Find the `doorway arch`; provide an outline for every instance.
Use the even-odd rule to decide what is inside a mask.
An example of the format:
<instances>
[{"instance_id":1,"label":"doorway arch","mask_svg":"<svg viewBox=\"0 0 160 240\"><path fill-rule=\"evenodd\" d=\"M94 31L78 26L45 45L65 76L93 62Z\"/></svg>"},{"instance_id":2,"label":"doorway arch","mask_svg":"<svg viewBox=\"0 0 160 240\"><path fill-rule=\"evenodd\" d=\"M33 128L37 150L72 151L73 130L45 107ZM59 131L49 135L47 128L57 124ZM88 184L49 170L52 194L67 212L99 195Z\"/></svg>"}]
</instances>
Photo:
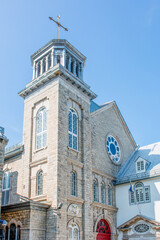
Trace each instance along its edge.
<instances>
[{"instance_id":1,"label":"doorway arch","mask_svg":"<svg viewBox=\"0 0 160 240\"><path fill-rule=\"evenodd\" d=\"M96 240L111 240L111 232L110 227L108 223L105 219L101 219L98 223L96 228L97 236Z\"/></svg>"}]
</instances>

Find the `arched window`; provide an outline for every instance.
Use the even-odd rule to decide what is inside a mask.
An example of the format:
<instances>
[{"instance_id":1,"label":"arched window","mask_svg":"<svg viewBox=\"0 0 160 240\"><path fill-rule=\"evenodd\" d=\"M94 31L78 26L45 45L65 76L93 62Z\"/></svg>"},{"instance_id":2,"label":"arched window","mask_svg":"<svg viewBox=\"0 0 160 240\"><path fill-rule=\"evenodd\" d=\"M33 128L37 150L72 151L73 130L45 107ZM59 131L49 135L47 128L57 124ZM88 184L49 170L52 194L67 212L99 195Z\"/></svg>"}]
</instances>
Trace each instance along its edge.
<instances>
[{"instance_id":1,"label":"arched window","mask_svg":"<svg viewBox=\"0 0 160 240\"><path fill-rule=\"evenodd\" d=\"M112 207L113 203L113 191L112 186L109 185L108 188L108 205L111 205Z\"/></svg>"},{"instance_id":2,"label":"arched window","mask_svg":"<svg viewBox=\"0 0 160 240\"><path fill-rule=\"evenodd\" d=\"M19 225L17 228L17 239L15 240L21 240L21 230Z\"/></svg>"},{"instance_id":3,"label":"arched window","mask_svg":"<svg viewBox=\"0 0 160 240\"><path fill-rule=\"evenodd\" d=\"M68 129L69 143L69 147L74 149L77 150L78 150L78 117L75 111L76 110L71 109L69 110L68 119Z\"/></svg>"},{"instance_id":4,"label":"arched window","mask_svg":"<svg viewBox=\"0 0 160 240\"><path fill-rule=\"evenodd\" d=\"M2 194L2 205L7 205L9 201L9 197L10 185L10 173L11 172L7 171L3 174L3 179Z\"/></svg>"},{"instance_id":5,"label":"arched window","mask_svg":"<svg viewBox=\"0 0 160 240\"><path fill-rule=\"evenodd\" d=\"M106 204L106 187L104 182L102 182L101 185L101 202L104 204Z\"/></svg>"},{"instance_id":6,"label":"arched window","mask_svg":"<svg viewBox=\"0 0 160 240\"><path fill-rule=\"evenodd\" d=\"M99 193L98 184L98 180L96 179L94 179L93 184L93 197L95 202L99 202Z\"/></svg>"},{"instance_id":7,"label":"arched window","mask_svg":"<svg viewBox=\"0 0 160 240\"><path fill-rule=\"evenodd\" d=\"M73 196L77 196L77 173L74 171L72 171L71 174L71 195Z\"/></svg>"},{"instance_id":8,"label":"arched window","mask_svg":"<svg viewBox=\"0 0 160 240\"><path fill-rule=\"evenodd\" d=\"M145 203L150 202L151 199L150 194L150 186L143 186L145 185L141 182L139 182L135 184L133 189L131 190L133 191L129 190L130 200L130 204Z\"/></svg>"},{"instance_id":9,"label":"arched window","mask_svg":"<svg viewBox=\"0 0 160 240\"><path fill-rule=\"evenodd\" d=\"M11 224L10 227L10 240L15 240L16 238L16 228L15 224Z\"/></svg>"},{"instance_id":10,"label":"arched window","mask_svg":"<svg viewBox=\"0 0 160 240\"><path fill-rule=\"evenodd\" d=\"M69 229L68 234L68 240L79 240L80 239L79 228L77 225L77 224L74 223L74 224L69 225L69 227L68 231Z\"/></svg>"},{"instance_id":11,"label":"arched window","mask_svg":"<svg viewBox=\"0 0 160 240\"><path fill-rule=\"evenodd\" d=\"M42 170L38 172L37 177L37 195L42 195L43 193L43 171Z\"/></svg>"},{"instance_id":12,"label":"arched window","mask_svg":"<svg viewBox=\"0 0 160 240\"><path fill-rule=\"evenodd\" d=\"M39 110L37 114L36 121L36 149L39 149L46 146L47 129L47 115L46 108L43 108Z\"/></svg>"}]
</instances>

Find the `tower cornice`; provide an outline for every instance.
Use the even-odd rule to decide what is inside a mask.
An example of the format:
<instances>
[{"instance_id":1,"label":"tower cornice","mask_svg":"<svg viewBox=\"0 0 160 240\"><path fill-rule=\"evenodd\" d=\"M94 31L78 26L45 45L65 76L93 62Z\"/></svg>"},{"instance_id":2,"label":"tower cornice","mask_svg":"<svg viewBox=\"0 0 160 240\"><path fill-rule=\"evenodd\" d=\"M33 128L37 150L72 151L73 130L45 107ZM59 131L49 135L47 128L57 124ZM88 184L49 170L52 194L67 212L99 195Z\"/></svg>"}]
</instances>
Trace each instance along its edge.
<instances>
[{"instance_id":1,"label":"tower cornice","mask_svg":"<svg viewBox=\"0 0 160 240\"><path fill-rule=\"evenodd\" d=\"M18 95L24 98L34 91L39 87L52 80L58 76L62 76L69 82L76 87L90 98L91 100L97 97L97 96L94 92L90 90L90 86L89 86L84 82L82 81L77 77L65 68L60 64L56 64L58 65L53 66L50 70L44 73L40 76L35 79L26 85L26 88L25 88L17 94L20 94Z\"/></svg>"}]
</instances>

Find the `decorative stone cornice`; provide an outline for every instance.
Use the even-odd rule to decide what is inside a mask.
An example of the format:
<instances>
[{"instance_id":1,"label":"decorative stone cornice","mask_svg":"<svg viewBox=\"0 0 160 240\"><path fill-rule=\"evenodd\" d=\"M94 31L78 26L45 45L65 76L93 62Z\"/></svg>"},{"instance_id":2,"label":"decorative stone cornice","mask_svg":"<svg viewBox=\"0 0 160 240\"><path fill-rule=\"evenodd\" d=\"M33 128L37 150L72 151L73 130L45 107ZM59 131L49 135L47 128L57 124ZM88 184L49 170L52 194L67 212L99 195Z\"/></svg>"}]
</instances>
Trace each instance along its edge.
<instances>
[{"instance_id":1,"label":"decorative stone cornice","mask_svg":"<svg viewBox=\"0 0 160 240\"><path fill-rule=\"evenodd\" d=\"M42 54L48 50L54 47L61 46L63 46L73 53L80 59L82 60L85 65L86 57L80 52L72 45L66 40L64 39L53 39L44 46L37 51L32 55L31 56L31 61L33 65L33 61L37 58Z\"/></svg>"},{"instance_id":2,"label":"decorative stone cornice","mask_svg":"<svg viewBox=\"0 0 160 240\"><path fill-rule=\"evenodd\" d=\"M57 76L65 78L65 79L80 90L89 97L90 97L91 100L95 98L96 98L97 95L93 92L90 90L90 86L89 86L73 74L60 64L58 64L54 66L48 71L43 74L26 85L26 88L19 92L19 95L24 98L34 91L39 87L50 81L51 81L55 80Z\"/></svg>"},{"instance_id":3,"label":"decorative stone cornice","mask_svg":"<svg viewBox=\"0 0 160 240\"><path fill-rule=\"evenodd\" d=\"M102 208L112 212L117 212L118 210L119 209L113 206L108 205L97 202L93 202L93 206L96 207Z\"/></svg>"}]
</instances>

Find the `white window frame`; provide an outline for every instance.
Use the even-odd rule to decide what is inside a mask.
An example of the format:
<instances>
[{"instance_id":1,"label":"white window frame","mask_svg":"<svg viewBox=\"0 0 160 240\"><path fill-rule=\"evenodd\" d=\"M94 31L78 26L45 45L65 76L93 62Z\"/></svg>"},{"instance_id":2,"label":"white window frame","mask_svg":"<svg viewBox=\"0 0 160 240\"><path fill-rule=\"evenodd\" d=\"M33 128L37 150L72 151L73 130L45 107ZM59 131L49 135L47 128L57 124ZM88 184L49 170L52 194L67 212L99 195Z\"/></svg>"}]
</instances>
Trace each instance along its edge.
<instances>
[{"instance_id":1,"label":"white window frame","mask_svg":"<svg viewBox=\"0 0 160 240\"><path fill-rule=\"evenodd\" d=\"M150 186L143 186L145 185L141 182L137 182L137 184L136 182L134 186L134 190L133 192L129 191L129 197L130 205L139 204L147 203L151 202ZM140 197L141 193L143 195L143 199L141 201ZM141 187L137 187L138 184L141 184ZM138 193L139 198L137 202L137 195ZM148 198L147 200L146 193L148 194ZM133 200L135 201L130 201Z\"/></svg>"},{"instance_id":2,"label":"white window frame","mask_svg":"<svg viewBox=\"0 0 160 240\"><path fill-rule=\"evenodd\" d=\"M2 202L3 207L4 206L8 204L9 203L10 193L10 174L9 170L5 172L4 172L3 176L2 187L2 194L4 194L4 202ZM5 175L7 176L6 179L6 185L5 183L6 187L5 189L4 187L4 181L3 183ZM8 194L8 202L7 199L7 192Z\"/></svg>"},{"instance_id":3,"label":"white window frame","mask_svg":"<svg viewBox=\"0 0 160 240\"><path fill-rule=\"evenodd\" d=\"M78 132L79 128L78 123L78 115L75 109L71 108L69 109L68 118L68 144L69 148L73 149L77 151L78 151ZM75 114L77 123L77 127L76 131L77 129L77 133L76 135L73 131L74 124L73 123L73 118ZM72 122L72 131L69 130L69 115L71 112ZM74 136L77 140L77 148L74 148L74 144L73 142ZM70 146L69 139L69 135L73 136L72 137L72 142Z\"/></svg>"},{"instance_id":4,"label":"white window frame","mask_svg":"<svg viewBox=\"0 0 160 240\"><path fill-rule=\"evenodd\" d=\"M68 229L70 228L72 232L72 240L76 240L74 239L74 235L73 234L74 234L74 229L77 229L78 230L78 240L80 240L80 231L79 231L79 228L78 225L76 223L69 225ZM70 236L69 236L70 237ZM69 238L70 239L70 238Z\"/></svg>"},{"instance_id":5,"label":"white window frame","mask_svg":"<svg viewBox=\"0 0 160 240\"><path fill-rule=\"evenodd\" d=\"M47 141L47 112L46 107L42 107L42 108L38 110L36 117L36 150L38 150L42 148L46 147ZM41 122L41 128L42 128L41 132L37 132L38 130L37 131L38 120L38 116L40 113L42 117ZM44 110L46 113L46 129L44 129ZM40 145L38 145L38 138L39 136L41 140ZM45 145L44 142L44 138L46 138Z\"/></svg>"},{"instance_id":6,"label":"white window frame","mask_svg":"<svg viewBox=\"0 0 160 240\"><path fill-rule=\"evenodd\" d=\"M145 172L145 161L146 160L140 159L136 161L136 172L139 173ZM143 164L143 169L142 167ZM139 166L138 167L138 165L139 165Z\"/></svg>"}]
</instances>

